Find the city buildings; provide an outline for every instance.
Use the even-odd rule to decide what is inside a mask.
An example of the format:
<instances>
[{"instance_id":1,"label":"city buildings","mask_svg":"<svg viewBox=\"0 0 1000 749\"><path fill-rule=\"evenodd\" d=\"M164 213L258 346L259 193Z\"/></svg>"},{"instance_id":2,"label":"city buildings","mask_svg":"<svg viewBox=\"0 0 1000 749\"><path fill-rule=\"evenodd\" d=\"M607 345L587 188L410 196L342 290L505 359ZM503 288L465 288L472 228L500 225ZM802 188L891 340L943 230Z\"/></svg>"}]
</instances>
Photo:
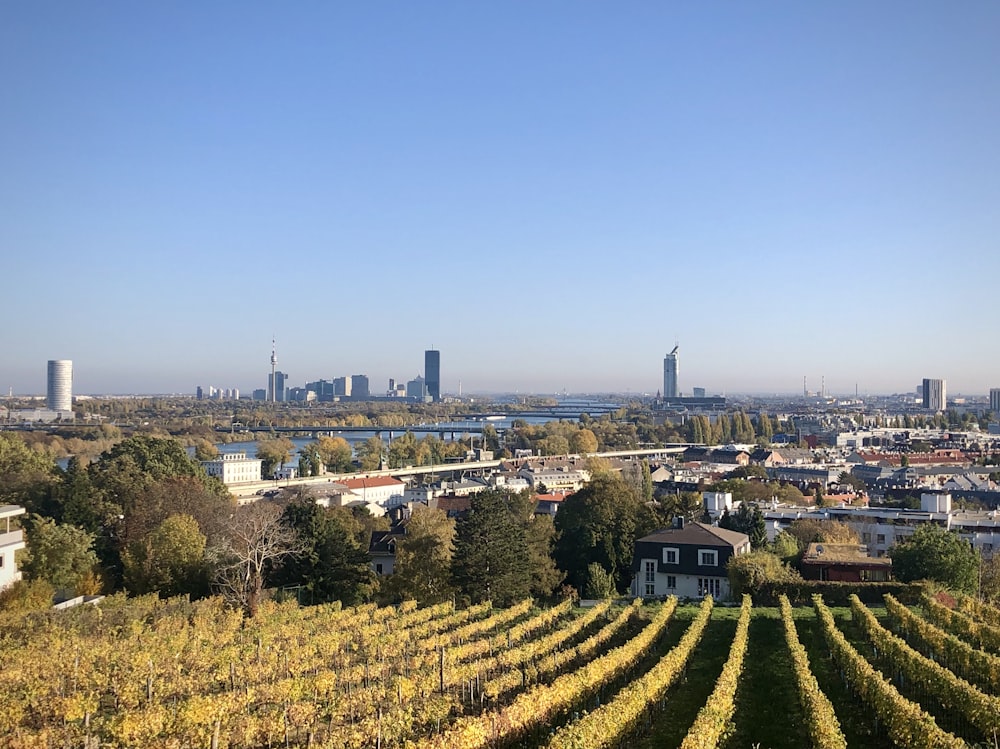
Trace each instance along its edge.
<instances>
[{"instance_id":1,"label":"city buildings","mask_svg":"<svg viewBox=\"0 0 1000 749\"><path fill-rule=\"evenodd\" d=\"M72 411L72 360L49 360L47 376L47 408L52 411Z\"/></svg>"},{"instance_id":2,"label":"city buildings","mask_svg":"<svg viewBox=\"0 0 1000 749\"><path fill-rule=\"evenodd\" d=\"M946 381L942 379L924 379L922 384L923 408L934 411L943 411L947 408L946 389Z\"/></svg>"},{"instance_id":3,"label":"city buildings","mask_svg":"<svg viewBox=\"0 0 1000 749\"><path fill-rule=\"evenodd\" d=\"M990 409L994 414L996 416L1000 416L1000 388L991 388L989 393Z\"/></svg>"},{"instance_id":4,"label":"city buildings","mask_svg":"<svg viewBox=\"0 0 1000 749\"><path fill-rule=\"evenodd\" d=\"M662 396L664 399L675 398L679 397L678 382L678 354L679 346L675 346L672 351L664 357L663 374L663 391Z\"/></svg>"},{"instance_id":5,"label":"city buildings","mask_svg":"<svg viewBox=\"0 0 1000 749\"><path fill-rule=\"evenodd\" d=\"M424 376L427 393L434 402L440 402L440 352L436 350L433 349L425 351L425 359Z\"/></svg>"}]
</instances>

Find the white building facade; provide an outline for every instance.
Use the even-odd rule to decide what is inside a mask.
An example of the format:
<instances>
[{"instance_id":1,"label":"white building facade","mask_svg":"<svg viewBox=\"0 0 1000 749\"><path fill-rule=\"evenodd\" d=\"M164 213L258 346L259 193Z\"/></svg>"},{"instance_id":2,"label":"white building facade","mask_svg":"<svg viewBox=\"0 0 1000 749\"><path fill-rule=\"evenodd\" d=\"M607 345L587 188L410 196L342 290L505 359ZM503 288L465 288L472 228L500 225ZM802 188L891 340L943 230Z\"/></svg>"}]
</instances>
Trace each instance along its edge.
<instances>
[{"instance_id":1,"label":"white building facade","mask_svg":"<svg viewBox=\"0 0 1000 749\"><path fill-rule=\"evenodd\" d=\"M203 461L202 465L208 475L219 478L226 485L262 482L262 460L248 458L245 452L222 453L217 459L210 461Z\"/></svg>"}]
</instances>

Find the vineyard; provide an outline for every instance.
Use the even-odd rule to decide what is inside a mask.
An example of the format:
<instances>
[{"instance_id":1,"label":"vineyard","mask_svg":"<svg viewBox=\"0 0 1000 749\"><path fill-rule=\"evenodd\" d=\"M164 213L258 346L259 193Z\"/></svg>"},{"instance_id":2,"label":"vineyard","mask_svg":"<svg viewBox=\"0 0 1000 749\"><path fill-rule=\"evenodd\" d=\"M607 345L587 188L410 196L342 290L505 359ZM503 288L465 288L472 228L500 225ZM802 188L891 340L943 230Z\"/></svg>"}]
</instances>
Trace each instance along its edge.
<instances>
[{"instance_id":1,"label":"vineyard","mask_svg":"<svg viewBox=\"0 0 1000 749\"><path fill-rule=\"evenodd\" d=\"M996 747L1000 727L1000 611L971 600L941 602L930 597L911 609L887 595L883 605L869 608L853 597L850 607L830 608L818 596L811 606L754 607L748 597L738 605L667 602L539 607L529 600L502 610L485 604L457 610L453 605L342 608L268 603L252 620L224 607L220 601L111 597L100 605L1 621L0 746L13 748L184 747L413 747L421 749L508 747L598 748L603 747Z\"/></svg>"}]
</instances>

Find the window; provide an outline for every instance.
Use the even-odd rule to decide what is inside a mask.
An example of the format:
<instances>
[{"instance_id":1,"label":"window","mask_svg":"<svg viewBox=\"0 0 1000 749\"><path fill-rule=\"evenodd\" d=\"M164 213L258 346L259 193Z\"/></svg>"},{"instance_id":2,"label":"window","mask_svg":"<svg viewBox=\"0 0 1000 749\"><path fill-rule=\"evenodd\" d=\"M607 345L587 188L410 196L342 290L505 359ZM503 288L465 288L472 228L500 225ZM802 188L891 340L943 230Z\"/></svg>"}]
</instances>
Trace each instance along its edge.
<instances>
[{"instance_id":1,"label":"window","mask_svg":"<svg viewBox=\"0 0 1000 749\"><path fill-rule=\"evenodd\" d=\"M871 542L871 533L865 531L862 535L862 539L863 543L867 543L866 544Z\"/></svg>"},{"instance_id":2,"label":"window","mask_svg":"<svg viewBox=\"0 0 1000 749\"><path fill-rule=\"evenodd\" d=\"M650 560L645 560L645 583L655 583L655 562Z\"/></svg>"},{"instance_id":3,"label":"window","mask_svg":"<svg viewBox=\"0 0 1000 749\"><path fill-rule=\"evenodd\" d=\"M718 552L715 550L699 549L698 559L701 566L718 566Z\"/></svg>"},{"instance_id":4,"label":"window","mask_svg":"<svg viewBox=\"0 0 1000 749\"><path fill-rule=\"evenodd\" d=\"M719 578L698 578L698 595L701 596L711 595L715 598L719 598L721 593L721 586Z\"/></svg>"},{"instance_id":5,"label":"window","mask_svg":"<svg viewBox=\"0 0 1000 749\"><path fill-rule=\"evenodd\" d=\"M383 566L381 563L377 563L376 566L376 570L377 574L383 574Z\"/></svg>"},{"instance_id":6,"label":"window","mask_svg":"<svg viewBox=\"0 0 1000 749\"><path fill-rule=\"evenodd\" d=\"M647 583L645 586L645 596L650 597L655 596L655 584Z\"/></svg>"},{"instance_id":7,"label":"window","mask_svg":"<svg viewBox=\"0 0 1000 749\"><path fill-rule=\"evenodd\" d=\"M993 550L993 543L983 543L981 547L981 551L985 554L992 554Z\"/></svg>"},{"instance_id":8,"label":"window","mask_svg":"<svg viewBox=\"0 0 1000 749\"><path fill-rule=\"evenodd\" d=\"M663 547L663 560L664 564L679 564L679 549L675 547Z\"/></svg>"},{"instance_id":9,"label":"window","mask_svg":"<svg viewBox=\"0 0 1000 749\"><path fill-rule=\"evenodd\" d=\"M669 589L676 589L676 576L668 575L666 579L666 587Z\"/></svg>"},{"instance_id":10,"label":"window","mask_svg":"<svg viewBox=\"0 0 1000 749\"><path fill-rule=\"evenodd\" d=\"M883 534L877 534L876 539L876 543L880 544L884 544L885 542L885 535Z\"/></svg>"}]
</instances>

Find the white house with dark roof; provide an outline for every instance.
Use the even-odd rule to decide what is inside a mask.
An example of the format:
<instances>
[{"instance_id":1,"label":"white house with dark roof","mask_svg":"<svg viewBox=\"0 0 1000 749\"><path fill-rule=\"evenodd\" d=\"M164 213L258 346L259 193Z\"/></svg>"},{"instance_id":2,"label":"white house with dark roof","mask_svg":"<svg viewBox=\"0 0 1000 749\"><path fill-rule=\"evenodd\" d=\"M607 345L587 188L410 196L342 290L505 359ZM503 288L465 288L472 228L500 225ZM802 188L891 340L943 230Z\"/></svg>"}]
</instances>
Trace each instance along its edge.
<instances>
[{"instance_id":1,"label":"white house with dark roof","mask_svg":"<svg viewBox=\"0 0 1000 749\"><path fill-rule=\"evenodd\" d=\"M681 517L675 526L659 530L636 541L633 562L632 595L644 598L661 598L672 594L682 598L699 598L710 594L717 600L727 600L729 596L727 565L730 558L750 551L750 541L748 535L701 523L685 524Z\"/></svg>"}]
</instances>

